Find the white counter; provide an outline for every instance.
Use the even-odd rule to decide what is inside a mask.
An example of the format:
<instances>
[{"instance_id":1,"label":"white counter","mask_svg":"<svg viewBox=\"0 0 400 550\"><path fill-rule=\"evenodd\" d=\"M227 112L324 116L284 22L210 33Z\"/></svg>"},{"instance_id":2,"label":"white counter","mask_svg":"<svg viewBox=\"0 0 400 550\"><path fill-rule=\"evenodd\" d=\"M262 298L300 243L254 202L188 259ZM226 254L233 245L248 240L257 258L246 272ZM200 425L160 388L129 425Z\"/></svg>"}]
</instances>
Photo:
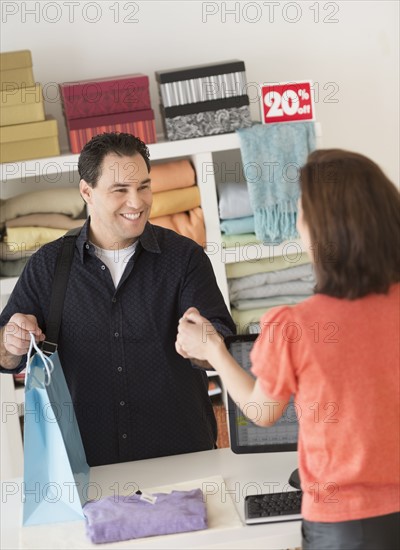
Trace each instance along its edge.
<instances>
[{"instance_id":1,"label":"white counter","mask_svg":"<svg viewBox=\"0 0 400 550\"><path fill-rule=\"evenodd\" d=\"M21 479L2 481L1 516L1 548L9 550L20 548L96 548L100 549L117 548L254 548L274 549L293 548L301 545L300 521L247 526L244 523L244 497L249 494L285 491L288 487L287 483L290 473L297 467L297 453L282 453L235 455L229 448L210 451L104 466L91 468L90 483L105 496L116 493L129 494L135 488L147 489L156 487L173 485L220 476L217 482L203 482L202 490L207 503L207 498L218 499L218 507L225 506L227 514L224 525L219 526L218 518L214 518L211 527L204 531L99 545L94 545L86 538L83 521L27 527L21 527L22 508Z\"/></svg>"}]
</instances>

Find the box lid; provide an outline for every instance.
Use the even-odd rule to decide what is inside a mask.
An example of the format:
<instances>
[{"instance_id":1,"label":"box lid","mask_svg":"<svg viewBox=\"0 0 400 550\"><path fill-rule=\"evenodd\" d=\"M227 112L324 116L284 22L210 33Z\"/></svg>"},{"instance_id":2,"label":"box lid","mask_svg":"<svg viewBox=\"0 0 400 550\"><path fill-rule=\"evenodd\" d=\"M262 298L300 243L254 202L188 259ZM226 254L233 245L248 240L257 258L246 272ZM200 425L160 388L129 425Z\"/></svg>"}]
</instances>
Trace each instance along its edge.
<instances>
[{"instance_id":1,"label":"box lid","mask_svg":"<svg viewBox=\"0 0 400 550\"><path fill-rule=\"evenodd\" d=\"M106 115L67 120L67 125L69 130L77 130L87 128L91 128L109 125L113 125L131 122L154 120L154 111L150 109L139 111L133 111L121 113L113 113Z\"/></svg>"},{"instance_id":2,"label":"box lid","mask_svg":"<svg viewBox=\"0 0 400 550\"><path fill-rule=\"evenodd\" d=\"M18 51L5 52L0 54L0 70L2 71L23 68L28 67L32 67L32 59L30 50L22 50Z\"/></svg>"},{"instance_id":3,"label":"box lid","mask_svg":"<svg viewBox=\"0 0 400 550\"><path fill-rule=\"evenodd\" d=\"M57 120L50 116L47 116L45 121L22 124L0 127L0 142L4 143L37 139L53 136L58 136L58 131Z\"/></svg>"},{"instance_id":4,"label":"box lid","mask_svg":"<svg viewBox=\"0 0 400 550\"><path fill-rule=\"evenodd\" d=\"M133 74L82 80L70 82L60 83L59 86L63 94L63 96L68 98L72 95L83 95L86 99L95 98L99 95L99 90L103 91L112 90L114 89L117 94L118 89L123 89L124 83L133 83L138 87L144 88L149 86L149 81L148 76L140 73Z\"/></svg>"},{"instance_id":5,"label":"box lid","mask_svg":"<svg viewBox=\"0 0 400 550\"><path fill-rule=\"evenodd\" d=\"M70 119L92 116L105 115L109 113L118 113L136 110L141 110L150 109L151 105L149 91L149 81L148 76L141 74L131 74L133 75L114 76L101 79L94 79L82 81L62 83L59 85L62 98L65 116Z\"/></svg>"},{"instance_id":6,"label":"box lid","mask_svg":"<svg viewBox=\"0 0 400 550\"><path fill-rule=\"evenodd\" d=\"M161 84L170 82L193 79L194 78L199 78L222 74L241 72L245 71L245 65L243 61L237 60L228 60L209 64L158 71L155 72L157 82Z\"/></svg>"},{"instance_id":7,"label":"box lid","mask_svg":"<svg viewBox=\"0 0 400 550\"><path fill-rule=\"evenodd\" d=\"M12 89L4 90L0 92L0 108L2 109L6 107L12 107L21 105L42 103L43 102L42 87L40 84L37 84L33 86L29 86L13 87Z\"/></svg>"},{"instance_id":8,"label":"box lid","mask_svg":"<svg viewBox=\"0 0 400 550\"><path fill-rule=\"evenodd\" d=\"M244 95L240 96L236 96L228 98L207 101L188 104L170 107L159 106L162 114L165 118L172 118L179 116L211 111L216 111L221 109L238 108L250 104L248 95Z\"/></svg>"}]
</instances>

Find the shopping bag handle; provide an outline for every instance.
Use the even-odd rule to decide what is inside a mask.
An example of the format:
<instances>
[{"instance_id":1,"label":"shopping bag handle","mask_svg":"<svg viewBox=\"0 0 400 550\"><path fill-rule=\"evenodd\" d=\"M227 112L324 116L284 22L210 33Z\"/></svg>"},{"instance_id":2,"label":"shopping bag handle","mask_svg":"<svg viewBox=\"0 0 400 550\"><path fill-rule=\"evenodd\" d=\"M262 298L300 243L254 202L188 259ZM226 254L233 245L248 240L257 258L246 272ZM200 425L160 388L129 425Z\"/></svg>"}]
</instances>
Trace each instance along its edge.
<instances>
[{"instance_id":1,"label":"shopping bag handle","mask_svg":"<svg viewBox=\"0 0 400 550\"><path fill-rule=\"evenodd\" d=\"M25 384L26 386L27 376L30 372L31 356L33 349L34 349L42 361L46 372L47 379L45 375L45 385L48 386L51 381L51 374L54 369L54 363L50 358L46 356L36 343L35 336L33 332L29 332L30 336L30 344L27 355L26 371L25 376Z\"/></svg>"}]
</instances>

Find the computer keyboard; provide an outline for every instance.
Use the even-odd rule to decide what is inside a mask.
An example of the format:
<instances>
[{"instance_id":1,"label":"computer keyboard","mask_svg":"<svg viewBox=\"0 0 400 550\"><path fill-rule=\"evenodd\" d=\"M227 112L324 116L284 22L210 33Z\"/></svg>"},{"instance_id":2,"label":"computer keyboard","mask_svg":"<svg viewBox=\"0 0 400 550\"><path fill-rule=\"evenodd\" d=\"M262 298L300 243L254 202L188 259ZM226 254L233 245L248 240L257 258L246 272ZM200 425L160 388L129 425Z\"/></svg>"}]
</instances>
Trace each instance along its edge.
<instances>
[{"instance_id":1,"label":"computer keyboard","mask_svg":"<svg viewBox=\"0 0 400 550\"><path fill-rule=\"evenodd\" d=\"M245 520L246 524L251 524L271 522L278 522L293 521L301 519L301 509L302 491L289 491L285 492L246 496L245 501Z\"/></svg>"}]
</instances>

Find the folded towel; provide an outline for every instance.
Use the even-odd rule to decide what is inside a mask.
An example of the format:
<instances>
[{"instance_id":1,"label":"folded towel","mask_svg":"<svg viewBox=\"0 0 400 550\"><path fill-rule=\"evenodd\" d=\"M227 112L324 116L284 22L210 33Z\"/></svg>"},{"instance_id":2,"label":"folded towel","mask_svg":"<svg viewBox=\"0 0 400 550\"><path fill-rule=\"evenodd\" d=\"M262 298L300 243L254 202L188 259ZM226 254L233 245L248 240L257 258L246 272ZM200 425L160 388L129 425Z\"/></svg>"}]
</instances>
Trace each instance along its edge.
<instances>
[{"instance_id":1,"label":"folded towel","mask_svg":"<svg viewBox=\"0 0 400 550\"><path fill-rule=\"evenodd\" d=\"M151 186L153 193L174 189L188 187L195 185L196 177L194 169L189 160L181 160L153 165L152 165L150 174L151 180Z\"/></svg>"},{"instance_id":2,"label":"folded towel","mask_svg":"<svg viewBox=\"0 0 400 550\"><path fill-rule=\"evenodd\" d=\"M76 219L64 214L52 213L44 213L40 214L30 214L9 220L5 223L7 228L14 227L37 226L59 229L65 229L67 230L82 226L85 223L85 219Z\"/></svg>"},{"instance_id":3,"label":"folded towel","mask_svg":"<svg viewBox=\"0 0 400 550\"><path fill-rule=\"evenodd\" d=\"M174 230L177 233L190 238L196 242L201 246L204 247L206 242L206 233L205 229L203 211L201 207L197 207L187 212L184 212L173 214L166 216L161 216L151 219L151 224Z\"/></svg>"},{"instance_id":4,"label":"folded towel","mask_svg":"<svg viewBox=\"0 0 400 550\"><path fill-rule=\"evenodd\" d=\"M253 274L269 272L277 270L283 270L311 262L306 252L298 253L288 254L277 256L272 256L268 258L260 258L249 261L244 261L233 263L226 263L225 268L228 279L245 277Z\"/></svg>"},{"instance_id":5,"label":"folded towel","mask_svg":"<svg viewBox=\"0 0 400 550\"><path fill-rule=\"evenodd\" d=\"M241 218L242 217L253 216L253 210L250 203L249 191L246 182L226 182L217 184L219 199L219 214L221 219Z\"/></svg>"},{"instance_id":6,"label":"folded towel","mask_svg":"<svg viewBox=\"0 0 400 550\"><path fill-rule=\"evenodd\" d=\"M244 173L248 184L250 203L253 209L255 217L255 230L257 238L263 242L278 243L297 236L296 224L297 202L300 192L298 180L299 169L306 161L308 154L315 149L315 130L313 122L297 122L295 123L263 124L256 124L249 128L238 129Z\"/></svg>"},{"instance_id":7,"label":"folded towel","mask_svg":"<svg viewBox=\"0 0 400 550\"><path fill-rule=\"evenodd\" d=\"M39 244L35 249L31 250L26 250L22 249L15 243L8 243L0 242L0 260L7 262L15 262L29 257L35 253L40 247Z\"/></svg>"},{"instance_id":8,"label":"folded towel","mask_svg":"<svg viewBox=\"0 0 400 550\"><path fill-rule=\"evenodd\" d=\"M153 194L153 201L150 215L150 219L161 216L163 216L187 211L200 206L201 202L200 194L198 186L193 186L186 188L159 192Z\"/></svg>"},{"instance_id":9,"label":"folded towel","mask_svg":"<svg viewBox=\"0 0 400 550\"><path fill-rule=\"evenodd\" d=\"M207 512L201 489L195 489L188 491L173 491L169 493L154 493L157 498L155 505L140 499L139 495L105 497L97 501L91 501L85 504L83 510L87 520L86 527L87 534L93 543L106 543L159 535L201 530L207 528Z\"/></svg>"},{"instance_id":10,"label":"folded towel","mask_svg":"<svg viewBox=\"0 0 400 550\"><path fill-rule=\"evenodd\" d=\"M249 217L235 218L225 220L221 220L220 227L221 231L226 235L233 235L254 233L254 216L247 216Z\"/></svg>"},{"instance_id":11,"label":"folded towel","mask_svg":"<svg viewBox=\"0 0 400 550\"><path fill-rule=\"evenodd\" d=\"M254 233L246 233L244 234L222 234L221 239L221 243L222 247L227 248L236 248L240 246L253 245L262 245L262 242L258 239Z\"/></svg>"},{"instance_id":12,"label":"folded towel","mask_svg":"<svg viewBox=\"0 0 400 550\"><path fill-rule=\"evenodd\" d=\"M26 257L18 259L14 261L0 260L0 277L18 277L22 272L29 258L30 257Z\"/></svg>"},{"instance_id":13,"label":"folded towel","mask_svg":"<svg viewBox=\"0 0 400 550\"><path fill-rule=\"evenodd\" d=\"M312 296L312 294L305 294L303 295L290 295L276 296L261 298L250 299L236 300L232 302L232 306L237 310L252 310L262 308L266 309L277 306L282 305L292 305L303 301L308 298Z\"/></svg>"},{"instance_id":14,"label":"folded towel","mask_svg":"<svg viewBox=\"0 0 400 550\"><path fill-rule=\"evenodd\" d=\"M67 231L66 229L59 229L43 227L31 227L28 226L24 227L12 227L7 229L7 234L4 238L3 241L9 252L22 251L35 251L42 245L62 237Z\"/></svg>"},{"instance_id":15,"label":"folded towel","mask_svg":"<svg viewBox=\"0 0 400 550\"><path fill-rule=\"evenodd\" d=\"M312 264L308 263L309 264L298 265L285 269L281 269L274 271L254 274L242 277L228 279L228 285L230 294L234 294L242 290L249 289L262 286L266 284L273 284L299 280L304 281L314 281L314 274Z\"/></svg>"},{"instance_id":16,"label":"folded towel","mask_svg":"<svg viewBox=\"0 0 400 550\"><path fill-rule=\"evenodd\" d=\"M267 307L261 307L259 308L255 305L253 309L243 310L239 310L235 308L231 308L231 315L235 323L237 332L239 334L247 334L249 331L249 325L254 323L258 323L262 317L269 308Z\"/></svg>"},{"instance_id":17,"label":"folded towel","mask_svg":"<svg viewBox=\"0 0 400 550\"><path fill-rule=\"evenodd\" d=\"M0 223L17 217L35 213L61 213L75 217L81 214L84 203L78 188L55 188L25 193L2 201L0 211Z\"/></svg>"},{"instance_id":18,"label":"folded towel","mask_svg":"<svg viewBox=\"0 0 400 550\"><path fill-rule=\"evenodd\" d=\"M288 295L305 295L309 296L313 293L313 289L315 285L315 281L313 279L310 281L303 281L299 280L282 282L273 284L266 284L256 287L238 290L230 294L230 301L235 304L239 300L257 299L261 298L278 297Z\"/></svg>"}]
</instances>

